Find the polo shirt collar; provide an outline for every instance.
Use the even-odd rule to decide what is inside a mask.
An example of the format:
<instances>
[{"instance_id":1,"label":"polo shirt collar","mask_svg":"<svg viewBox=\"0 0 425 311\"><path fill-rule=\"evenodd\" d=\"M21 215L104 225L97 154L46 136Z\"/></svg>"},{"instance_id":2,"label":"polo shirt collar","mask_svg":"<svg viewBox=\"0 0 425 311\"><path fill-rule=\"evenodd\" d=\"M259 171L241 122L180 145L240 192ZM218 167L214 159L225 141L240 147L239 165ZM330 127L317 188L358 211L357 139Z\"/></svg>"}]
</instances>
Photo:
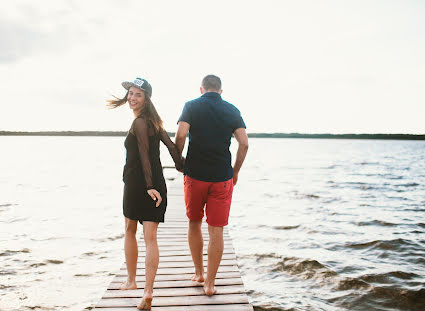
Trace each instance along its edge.
<instances>
[{"instance_id":1,"label":"polo shirt collar","mask_svg":"<svg viewBox=\"0 0 425 311\"><path fill-rule=\"evenodd\" d=\"M215 92L206 92L208 93L204 93L201 97L219 98L221 99L221 95L219 93Z\"/></svg>"}]
</instances>

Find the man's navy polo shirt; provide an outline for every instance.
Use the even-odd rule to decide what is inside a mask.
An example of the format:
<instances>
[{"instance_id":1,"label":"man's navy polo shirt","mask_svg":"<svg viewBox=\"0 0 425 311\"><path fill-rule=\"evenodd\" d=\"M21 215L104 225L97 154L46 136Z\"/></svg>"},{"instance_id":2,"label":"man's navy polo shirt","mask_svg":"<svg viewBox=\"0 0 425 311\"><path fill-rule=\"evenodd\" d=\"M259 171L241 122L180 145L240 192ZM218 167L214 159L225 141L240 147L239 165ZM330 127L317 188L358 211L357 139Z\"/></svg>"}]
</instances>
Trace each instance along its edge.
<instances>
[{"instance_id":1,"label":"man's navy polo shirt","mask_svg":"<svg viewBox=\"0 0 425 311\"><path fill-rule=\"evenodd\" d=\"M231 154L229 150L232 135L235 130L239 128L246 128L245 124L238 109L236 107L222 99L220 94L215 92L207 92L200 97L186 103L178 122L183 121L190 124L189 137L189 145L184 170L184 174L198 180L209 182L217 182L229 180L233 177L233 169L231 163Z\"/></svg>"}]
</instances>

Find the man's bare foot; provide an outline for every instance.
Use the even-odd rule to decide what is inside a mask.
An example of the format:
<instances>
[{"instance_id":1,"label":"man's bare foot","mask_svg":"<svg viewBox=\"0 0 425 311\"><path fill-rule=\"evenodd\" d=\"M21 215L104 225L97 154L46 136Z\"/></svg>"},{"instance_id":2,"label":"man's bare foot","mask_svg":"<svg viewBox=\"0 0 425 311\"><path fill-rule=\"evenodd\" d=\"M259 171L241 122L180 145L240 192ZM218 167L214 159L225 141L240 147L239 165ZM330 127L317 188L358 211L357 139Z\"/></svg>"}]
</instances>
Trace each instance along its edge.
<instances>
[{"instance_id":1,"label":"man's bare foot","mask_svg":"<svg viewBox=\"0 0 425 311\"><path fill-rule=\"evenodd\" d=\"M215 286L213 285L206 285L205 283L204 287L204 291L207 296L211 296L215 294L216 292Z\"/></svg>"},{"instance_id":2,"label":"man's bare foot","mask_svg":"<svg viewBox=\"0 0 425 311\"><path fill-rule=\"evenodd\" d=\"M194 274L191 279L191 280L195 282L202 283L204 282L204 275L202 274Z\"/></svg>"},{"instance_id":3,"label":"man's bare foot","mask_svg":"<svg viewBox=\"0 0 425 311\"><path fill-rule=\"evenodd\" d=\"M137 289L137 285L135 281L127 281L129 280L125 281L127 282L121 283L120 288L120 290L128 290Z\"/></svg>"},{"instance_id":4,"label":"man's bare foot","mask_svg":"<svg viewBox=\"0 0 425 311\"><path fill-rule=\"evenodd\" d=\"M137 308L137 309L142 310L151 310L152 302L152 294L148 295L149 294L145 294L141 302Z\"/></svg>"}]
</instances>

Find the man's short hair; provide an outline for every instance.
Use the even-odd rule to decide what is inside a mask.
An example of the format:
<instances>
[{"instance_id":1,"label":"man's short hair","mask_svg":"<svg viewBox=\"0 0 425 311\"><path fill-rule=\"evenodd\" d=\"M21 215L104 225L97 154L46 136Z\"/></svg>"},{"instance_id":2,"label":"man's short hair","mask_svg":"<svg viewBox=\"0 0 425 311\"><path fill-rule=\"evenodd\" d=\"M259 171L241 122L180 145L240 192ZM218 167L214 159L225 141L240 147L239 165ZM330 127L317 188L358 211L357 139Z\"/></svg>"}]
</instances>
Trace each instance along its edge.
<instances>
[{"instance_id":1,"label":"man's short hair","mask_svg":"<svg viewBox=\"0 0 425 311\"><path fill-rule=\"evenodd\" d=\"M221 82L220 78L214 75L208 75L204 77L202 81L202 87L207 91L215 91L217 92L221 90Z\"/></svg>"}]
</instances>

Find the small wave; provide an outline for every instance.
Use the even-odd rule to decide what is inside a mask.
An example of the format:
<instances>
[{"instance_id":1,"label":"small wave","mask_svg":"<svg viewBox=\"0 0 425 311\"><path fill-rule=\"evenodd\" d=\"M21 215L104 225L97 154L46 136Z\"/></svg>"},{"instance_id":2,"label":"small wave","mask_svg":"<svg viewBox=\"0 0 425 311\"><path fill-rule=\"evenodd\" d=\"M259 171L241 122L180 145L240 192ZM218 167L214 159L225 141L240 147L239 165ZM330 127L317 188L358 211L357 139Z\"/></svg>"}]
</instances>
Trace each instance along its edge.
<instances>
[{"instance_id":1,"label":"small wave","mask_svg":"<svg viewBox=\"0 0 425 311\"><path fill-rule=\"evenodd\" d=\"M121 235L117 235L112 237L103 238L93 239L91 240L99 242L116 241L115 240L123 238L125 235L123 234L119 234Z\"/></svg>"},{"instance_id":2,"label":"small wave","mask_svg":"<svg viewBox=\"0 0 425 311\"><path fill-rule=\"evenodd\" d=\"M410 280L415 278L419 276L417 274L401 271L393 271L391 272L376 274L367 274L360 277L360 279L366 282L375 283L394 283L394 281L389 279L394 278L406 280Z\"/></svg>"},{"instance_id":3,"label":"small wave","mask_svg":"<svg viewBox=\"0 0 425 311\"><path fill-rule=\"evenodd\" d=\"M90 277L93 275L91 274L74 274L74 276L79 277Z\"/></svg>"},{"instance_id":4,"label":"small wave","mask_svg":"<svg viewBox=\"0 0 425 311\"><path fill-rule=\"evenodd\" d=\"M50 259L45 261L48 263L53 264L60 264L64 263L64 261L58 260L52 260Z\"/></svg>"},{"instance_id":5,"label":"small wave","mask_svg":"<svg viewBox=\"0 0 425 311\"><path fill-rule=\"evenodd\" d=\"M91 256L98 255L101 253L91 252L87 252L81 255L84 256Z\"/></svg>"},{"instance_id":6,"label":"small wave","mask_svg":"<svg viewBox=\"0 0 425 311\"><path fill-rule=\"evenodd\" d=\"M16 275L17 273L16 271L12 270L0 270L0 275Z\"/></svg>"},{"instance_id":7,"label":"small wave","mask_svg":"<svg viewBox=\"0 0 425 311\"><path fill-rule=\"evenodd\" d=\"M295 229L301 226L299 225L294 225L292 226L274 226L273 229L278 230L288 230Z\"/></svg>"},{"instance_id":8,"label":"small wave","mask_svg":"<svg viewBox=\"0 0 425 311\"><path fill-rule=\"evenodd\" d=\"M265 254L256 254L252 255L256 258L257 262L260 260L270 258L276 258L280 259L282 257L274 253L267 253ZM251 255L247 255L249 256L242 256L244 257L251 258Z\"/></svg>"},{"instance_id":9,"label":"small wave","mask_svg":"<svg viewBox=\"0 0 425 311\"><path fill-rule=\"evenodd\" d=\"M337 290L347 290L358 289L362 289L370 287L370 285L366 282L365 281L353 278L347 278L339 281L336 287Z\"/></svg>"},{"instance_id":10,"label":"small wave","mask_svg":"<svg viewBox=\"0 0 425 311\"><path fill-rule=\"evenodd\" d=\"M297 191L293 191L294 196L295 196L300 199L319 199L320 197L320 196L313 194L302 194Z\"/></svg>"},{"instance_id":11,"label":"small wave","mask_svg":"<svg viewBox=\"0 0 425 311\"><path fill-rule=\"evenodd\" d=\"M8 256L19 253L28 253L32 252L29 250L31 249L25 248L21 250L7 250L3 252L0 253L0 256Z\"/></svg>"},{"instance_id":12,"label":"small wave","mask_svg":"<svg viewBox=\"0 0 425 311\"><path fill-rule=\"evenodd\" d=\"M305 198L312 199L319 199L320 197L320 196L312 194L308 194L304 195Z\"/></svg>"},{"instance_id":13,"label":"small wave","mask_svg":"<svg viewBox=\"0 0 425 311\"><path fill-rule=\"evenodd\" d=\"M355 223L359 226L379 225L382 226L397 226L397 224L392 223L379 220L373 220L371 221L367 221L359 222Z\"/></svg>"},{"instance_id":14,"label":"small wave","mask_svg":"<svg viewBox=\"0 0 425 311\"><path fill-rule=\"evenodd\" d=\"M37 306L23 306L27 309L32 310L47 310L45 311L52 310L59 310L55 308L56 309L52 308L46 307L35 305Z\"/></svg>"},{"instance_id":15,"label":"small wave","mask_svg":"<svg viewBox=\"0 0 425 311\"><path fill-rule=\"evenodd\" d=\"M410 247L415 245L415 243L411 241L403 239L396 239L392 240L376 240L368 242L358 243L348 243L344 246L351 248L358 249L374 249L393 250L397 250L402 249L408 246Z\"/></svg>"},{"instance_id":16,"label":"small wave","mask_svg":"<svg viewBox=\"0 0 425 311\"><path fill-rule=\"evenodd\" d=\"M402 288L388 287L372 287L370 291L366 294L361 297L362 300L366 299L374 301L382 307L384 306L389 307L396 308L401 307L404 309L408 308L408 310L422 310L425 303L425 290L424 288L417 290L410 290Z\"/></svg>"},{"instance_id":17,"label":"small wave","mask_svg":"<svg viewBox=\"0 0 425 311\"><path fill-rule=\"evenodd\" d=\"M323 167L323 169L334 169L339 167L343 167L341 165L333 164L335 165L331 165L327 167Z\"/></svg>"},{"instance_id":18,"label":"small wave","mask_svg":"<svg viewBox=\"0 0 425 311\"><path fill-rule=\"evenodd\" d=\"M395 186L404 187L415 187L420 185L417 183L408 183L406 184L399 184Z\"/></svg>"},{"instance_id":19,"label":"small wave","mask_svg":"<svg viewBox=\"0 0 425 311\"><path fill-rule=\"evenodd\" d=\"M30 265L30 267L35 268L42 266L45 266L49 264L60 264L64 263L63 261L59 260L54 260L48 259L50 260L45 260L44 262L34 263Z\"/></svg>"},{"instance_id":20,"label":"small wave","mask_svg":"<svg viewBox=\"0 0 425 311\"><path fill-rule=\"evenodd\" d=\"M378 162L372 162L362 161L364 162L360 162L356 163L356 164L364 166L365 165L380 165L380 163Z\"/></svg>"},{"instance_id":21,"label":"small wave","mask_svg":"<svg viewBox=\"0 0 425 311\"><path fill-rule=\"evenodd\" d=\"M306 278L325 277L337 276L337 273L331 270L316 260L310 259L302 259L294 257L286 257L276 264L274 268L271 268L273 272L281 271L286 272L293 275L301 275Z\"/></svg>"}]
</instances>

